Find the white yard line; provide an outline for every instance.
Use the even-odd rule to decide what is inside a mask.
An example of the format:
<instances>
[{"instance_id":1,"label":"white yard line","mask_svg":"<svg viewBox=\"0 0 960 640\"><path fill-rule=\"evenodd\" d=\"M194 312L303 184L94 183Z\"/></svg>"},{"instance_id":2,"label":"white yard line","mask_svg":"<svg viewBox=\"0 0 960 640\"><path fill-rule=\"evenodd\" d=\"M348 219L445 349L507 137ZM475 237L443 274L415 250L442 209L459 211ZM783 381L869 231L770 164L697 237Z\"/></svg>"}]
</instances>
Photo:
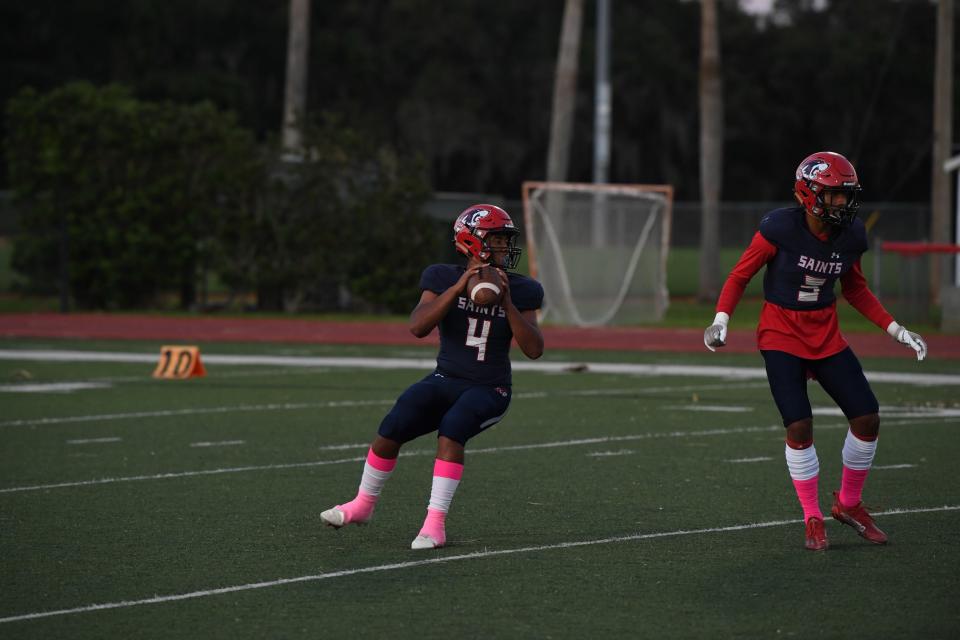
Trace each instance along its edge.
<instances>
[{"instance_id":1,"label":"white yard line","mask_svg":"<svg viewBox=\"0 0 960 640\"><path fill-rule=\"evenodd\" d=\"M393 404L396 400L359 400L355 401L334 401L310 403L284 403L253 405L238 405L202 408L146 411L112 414L100 414L51 418L23 419L0 422L0 427L29 426L70 423L95 422L136 418L168 417L192 415L215 414L238 412L247 412L293 410L373 406L388 406Z\"/></svg>"},{"instance_id":2,"label":"white yard line","mask_svg":"<svg viewBox=\"0 0 960 640\"><path fill-rule=\"evenodd\" d=\"M587 453L586 456L591 457L610 457L633 454L635 452L633 450L625 449L621 449L616 451L609 451L595 452Z\"/></svg>"},{"instance_id":3,"label":"white yard line","mask_svg":"<svg viewBox=\"0 0 960 640\"><path fill-rule=\"evenodd\" d=\"M353 568L344 570L209 589L177 594L161 595L145 598L86 605L73 608L27 613L0 618L0 623L6 623L105 610L189 600L231 593L276 587L285 585L343 578L357 575L411 569L423 566L566 549L649 540L754 530L802 523L793 519L740 524L728 526L663 532L640 533L629 535L496 550L487 550L469 553L426 558L418 560ZM874 517L941 512L950 512L960 510L960 505L946 505L937 507L896 509L874 513Z\"/></svg>"},{"instance_id":4,"label":"white yard line","mask_svg":"<svg viewBox=\"0 0 960 640\"><path fill-rule=\"evenodd\" d=\"M24 383L5 384L0 385L0 393L70 393L81 390L104 389L108 389L112 387L110 383L102 382L77 381L73 382Z\"/></svg>"},{"instance_id":5,"label":"white yard line","mask_svg":"<svg viewBox=\"0 0 960 640\"><path fill-rule=\"evenodd\" d=\"M190 447L198 448L205 447L235 446L245 444L245 440L227 440L229 441L207 442L198 442L190 443Z\"/></svg>"},{"instance_id":6,"label":"white yard line","mask_svg":"<svg viewBox=\"0 0 960 640\"><path fill-rule=\"evenodd\" d=\"M0 488L0 494L62 488L110 484L123 482L160 480L255 471L266 471L283 469L315 467L364 461L366 456L330 460L225 468L146 475L113 477L90 480ZM781 433L784 427L777 424L768 426L725 428L691 431L656 432L618 436L606 436L508 446L471 449L470 454L479 454L544 449L634 441L659 438L697 438L747 433ZM401 457L435 455L435 449L403 451ZM325 449L367 448L368 444L332 445ZM819 429L848 429L847 423L817 425ZM913 420L885 422L885 426L916 425ZM949 418L930 421L950 423L959 421Z\"/></svg>"},{"instance_id":7,"label":"white yard line","mask_svg":"<svg viewBox=\"0 0 960 640\"><path fill-rule=\"evenodd\" d=\"M687 404L689 405L668 405L663 407L664 409L692 411L699 412L741 413L754 411L754 408L750 407L726 405Z\"/></svg>"},{"instance_id":8,"label":"white yard line","mask_svg":"<svg viewBox=\"0 0 960 640\"><path fill-rule=\"evenodd\" d=\"M766 379L765 369L758 367L746 367L580 362L519 361L513 363L513 370L561 373L574 371L578 372L605 373L645 376L680 376L728 379ZM435 359L419 358L325 357L243 355L224 355L208 354L201 357L207 365L260 365L302 367L335 367L379 369L416 369L428 371L435 367ZM157 354L68 350L24 350L9 349L0 351L0 360L95 362L155 363L159 360ZM887 382L927 386L935 385L952 386L960 385L960 375L889 372L865 372L872 382Z\"/></svg>"},{"instance_id":9,"label":"white yard line","mask_svg":"<svg viewBox=\"0 0 960 640\"><path fill-rule=\"evenodd\" d=\"M749 463L770 461L774 460L774 457L761 456L759 457L745 458L735 459L731 459L725 460L725 462L732 463Z\"/></svg>"},{"instance_id":10,"label":"white yard line","mask_svg":"<svg viewBox=\"0 0 960 640\"><path fill-rule=\"evenodd\" d=\"M255 405L240 405L187 409L162 410L109 414L100 414L0 421L0 427L31 426L130 419L135 418L153 418L238 412L247 412L316 409L371 406L390 406L395 403L395 399L377 400L334 401L311 403L283 403ZM640 387L629 389L584 389L555 392L522 392L514 394L514 399L531 399L562 396L622 396L656 394L693 390L698 391L728 389L735 386L742 387L766 386L766 384L750 383L737 385L709 385L695 386L691 385L654 387Z\"/></svg>"},{"instance_id":11,"label":"white yard line","mask_svg":"<svg viewBox=\"0 0 960 640\"><path fill-rule=\"evenodd\" d=\"M126 420L132 418L165 418L177 416L200 415L215 413L262 411L299 411L305 409L326 409L347 407L391 406L397 400L337 400L326 402L302 402L275 404L237 405L222 407L207 407L196 409L167 409L155 411L138 411L127 413L105 413L82 416L65 416L57 418L29 418L0 422L0 427L21 427L80 422L98 422L110 420ZM703 391L712 386L729 389L731 385L706 385L702 387L683 386L674 387L662 387L627 389L578 389L560 392L523 392L512 395L516 399L545 398L559 396L609 396L658 394L696 389ZM741 386L767 386L750 384Z\"/></svg>"},{"instance_id":12,"label":"white yard line","mask_svg":"<svg viewBox=\"0 0 960 640\"><path fill-rule=\"evenodd\" d=\"M32 426L117 420L136 418L153 418L238 412L280 411L373 406L390 406L395 403L395 399L378 400L334 401L311 403L284 403L253 405L239 405L199 408L132 412L126 413L85 415L0 421L0 427ZM667 393L690 390L708 390L709 385L699 387L685 386L626 389L587 389L552 392L522 392L514 394L514 399L534 399L569 396L625 396ZM883 406L880 413L884 419L913 417L918 418L960 417L960 410L934 407L909 407ZM697 409L698 405L673 405L664 408L738 413L753 410L745 407L726 407L719 405L700 405L705 408ZM813 415L842 416L840 409L823 408L813 408ZM725 385L715 385L719 389L730 388ZM767 386L750 384L742 386Z\"/></svg>"},{"instance_id":13,"label":"white yard line","mask_svg":"<svg viewBox=\"0 0 960 640\"><path fill-rule=\"evenodd\" d=\"M248 370L223 370L217 372L217 378L239 378L275 375L309 375L329 372L330 370L322 367L313 369L307 368L292 369L286 366L285 368ZM151 376L147 374L134 376L99 376L88 379L89 382L122 383L148 382L152 380Z\"/></svg>"},{"instance_id":14,"label":"white yard line","mask_svg":"<svg viewBox=\"0 0 960 640\"><path fill-rule=\"evenodd\" d=\"M370 442L356 443L352 443L320 446L316 449L320 451L333 450L345 450L362 448L366 448L370 446Z\"/></svg>"},{"instance_id":15,"label":"white yard line","mask_svg":"<svg viewBox=\"0 0 960 640\"><path fill-rule=\"evenodd\" d=\"M291 463L228 468L134 476L128 476L40 485L13 487L0 489L0 493L9 493L60 488L87 486L137 481L159 480L255 471L273 470L321 466L363 461L365 456L352 458L298 463Z\"/></svg>"},{"instance_id":16,"label":"white yard line","mask_svg":"<svg viewBox=\"0 0 960 640\"><path fill-rule=\"evenodd\" d=\"M104 437L100 438L78 439L67 440L65 443L74 445L101 443L109 443L122 441L122 438L118 437Z\"/></svg>"},{"instance_id":17,"label":"white yard line","mask_svg":"<svg viewBox=\"0 0 960 640\"><path fill-rule=\"evenodd\" d=\"M881 417L886 419L897 418L954 417L960 417L960 408L916 406L881 406ZM814 416L843 416L842 410L837 407L815 407L811 410Z\"/></svg>"}]
</instances>

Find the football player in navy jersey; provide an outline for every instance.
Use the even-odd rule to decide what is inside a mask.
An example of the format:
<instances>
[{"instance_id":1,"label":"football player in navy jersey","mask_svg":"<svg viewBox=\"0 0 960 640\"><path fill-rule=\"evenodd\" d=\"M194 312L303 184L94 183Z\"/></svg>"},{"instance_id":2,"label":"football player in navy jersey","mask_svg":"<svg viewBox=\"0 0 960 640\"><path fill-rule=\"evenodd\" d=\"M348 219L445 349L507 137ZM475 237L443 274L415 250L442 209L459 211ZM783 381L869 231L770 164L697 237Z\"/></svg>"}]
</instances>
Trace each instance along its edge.
<instances>
[{"instance_id":1,"label":"football player in navy jersey","mask_svg":"<svg viewBox=\"0 0 960 640\"><path fill-rule=\"evenodd\" d=\"M536 280L511 272L519 260L518 231L506 211L493 205L477 204L460 214L453 225L456 250L468 258L466 266L435 264L427 267L420 278L421 297L410 317L410 331L420 339L439 326L440 346L436 369L406 390L380 424L378 434L368 451L358 492L353 500L324 511L320 518L328 525L338 528L350 523L363 524L370 520L381 490L395 466L402 445L422 435L437 431L438 441L431 494L424 524L410 546L414 549L431 549L446 545L445 518L463 473L465 445L471 438L500 421L507 412L512 394L509 352L512 339L526 356L534 360L543 354L544 343L535 312L542 306L543 289ZM497 304L482 306L472 303L465 290L469 278L485 265L496 267L503 293Z\"/></svg>"},{"instance_id":2,"label":"football player in navy jersey","mask_svg":"<svg viewBox=\"0 0 960 640\"><path fill-rule=\"evenodd\" d=\"M807 378L815 378L842 410L850 424L841 454L843 467L840 490L833 493L832 516L874 544L886 544L887 536L878 528L861 502L862 490L875 455L879 426L879 406L858 360L838 329L834 283L840 280L842 294L852 306L902 344L913 349L922 361L928 350L922 338L897 323L869 289L859 261L867 248L865 225L857 217L861 187L854 166L842 155L832 152L818 152L805 158L795 172L794 195L800 206L772 210L761 220L759 230L726 280L718 300L714 322L704 333L704 344L712 351L725 344L728 322L750 279L765 265L764 301L757 330L758 346L765 362L769 386L786 428L786 464L804 513L806 549L827 550L828 544L818 500L819 461L814 447L812 413L807 393Z\"/></svg>"}]
</instances>

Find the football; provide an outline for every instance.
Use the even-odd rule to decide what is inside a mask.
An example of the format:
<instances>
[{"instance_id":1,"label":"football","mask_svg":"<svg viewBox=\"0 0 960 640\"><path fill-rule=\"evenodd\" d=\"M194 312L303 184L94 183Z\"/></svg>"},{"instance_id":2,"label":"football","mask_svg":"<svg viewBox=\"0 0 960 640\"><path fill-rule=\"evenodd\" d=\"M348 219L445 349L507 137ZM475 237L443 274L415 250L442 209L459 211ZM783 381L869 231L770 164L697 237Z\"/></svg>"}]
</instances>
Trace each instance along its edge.
<instances>
[{"instance_id":1,"label":"football","mask_svg":"<svg viewBox=\"0 0 960 640\"><path fill-rule=\"evenodd\" d=\"M470 300L475 304L483 306L494 304L498 302L501 298L502 293L499 276L495 268L487 266L481 268L476 275L470 277L467 284L467 290Z\"/></svg>"}]
</instances>

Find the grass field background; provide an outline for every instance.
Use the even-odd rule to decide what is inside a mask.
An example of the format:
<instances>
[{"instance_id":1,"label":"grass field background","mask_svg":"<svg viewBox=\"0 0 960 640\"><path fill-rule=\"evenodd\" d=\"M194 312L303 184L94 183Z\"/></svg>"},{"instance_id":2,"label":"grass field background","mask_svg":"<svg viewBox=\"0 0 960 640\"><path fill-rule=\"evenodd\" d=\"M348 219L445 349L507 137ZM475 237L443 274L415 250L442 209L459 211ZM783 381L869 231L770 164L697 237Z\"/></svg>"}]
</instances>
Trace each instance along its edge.
<instances>
[{"instance_id":1,"label":"grass field background","mask_svg":"<svg viewBox=\"0 0 960 640\"><path fill-rule=\"evenodd\" d=\"M865 495L892 544L876 548L829 519L830 551L805 552L800 512L783 461L783 431L763 379L532 372L515 372L515 397L507 419L469 444L465 474L448 519L449 547L424 553L408 549L426 511L435 441L430 435L408 444L369 527L322 528L318 512L354 496L367 444L396 396L426 370L208 365L209 377L182 381L154 381L151 365L2 359L0 365L0 565L5 582L0 601L0 638L55 638L528 637L820 637L947 638L960 633L958 613L960 496L952 466L960 455L958 389L952 385L874 383L884 414L879 450ZM823 510L839 480L845 423L819 388L811 386L816 426ZM218 344L203 348L203 354L271 354L293 356L433 357L431 349ZM759 356L549 352L546 361L607 361L760 367ZM158 354L159 343L7 340L0 349L78 349ZM907 358L864 361L866 370L957 374L956 362L933 360L920 364ZM69 382L97 385L73 392L13 392L16 387ZM21 621L9 618L58 611L70 612Z\"/></svg>"}]
</instances>

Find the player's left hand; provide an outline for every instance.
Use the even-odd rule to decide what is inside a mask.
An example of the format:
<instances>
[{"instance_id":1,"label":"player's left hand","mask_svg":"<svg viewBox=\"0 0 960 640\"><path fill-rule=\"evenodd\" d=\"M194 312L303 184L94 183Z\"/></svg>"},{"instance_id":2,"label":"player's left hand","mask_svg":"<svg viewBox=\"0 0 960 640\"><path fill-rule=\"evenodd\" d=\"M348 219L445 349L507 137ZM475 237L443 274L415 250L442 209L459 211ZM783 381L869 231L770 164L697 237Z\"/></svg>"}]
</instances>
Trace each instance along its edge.
<instances>
[{"instance_id":1,"label":"player's left hand","mask_svg":"<svg viewBox=\"0 0 960 640\"><path fill-rule=\"evenodd\" d=\"M918 334L908 330L894 321L888 326L887 331L896 341L910 347L916 351L918 361L923 361L927 354L927 346L922 337Z\"/></svg>"},{"instance_id":2,"label":"player's left hand","mask_svg":"<svg viewBox=\"0 0 960 640\"><path fill-rule=\"evenodd\" d=\"M511 301L511 297L509 281L507 274L502 268L497 267L496 270L500 278L502 295L501 300L501 305L506 307L507 303Z\"/></svg>"}]
</instances>

